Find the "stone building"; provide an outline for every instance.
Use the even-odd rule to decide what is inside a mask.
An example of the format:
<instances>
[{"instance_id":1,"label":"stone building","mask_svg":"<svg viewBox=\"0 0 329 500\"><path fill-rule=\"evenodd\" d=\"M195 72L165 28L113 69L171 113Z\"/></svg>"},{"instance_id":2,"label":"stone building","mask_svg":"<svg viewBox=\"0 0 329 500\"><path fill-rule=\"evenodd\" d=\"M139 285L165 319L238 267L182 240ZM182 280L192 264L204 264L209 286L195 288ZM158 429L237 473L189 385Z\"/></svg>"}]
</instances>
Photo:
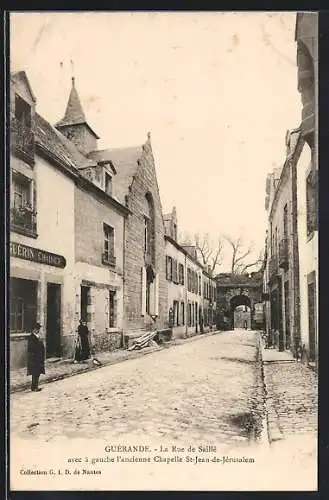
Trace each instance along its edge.
<instances>
[{"instance_id":1,"label":"stone building","mask_svg":"<svg viewBox=\"0 0 329 500\"><path fill-rule=\"evenodd\" d=\"M173 207L172 213L163 215L166 232L165 236L166 248L166 273L168 292L168 324L172 329L174 337L184 336L185 337L209 331L216 325L216 282L207 269L199 262L198 257L197 248L192 245L182 245L177 242L177 218L176 209Z\"/></svg>"},{"instance_id":2,"label":"stone building","mask_svg":"<svg viewBox=\"0 0 329 500\"><path fill-rule=\"evenodd\" d=\"M286 157L282 169L276 169L267 179L265 207L268 212L267 245L266 252L266 265L264 271L264 291L268 302L267 313L267 331L272 332L271 338L280 350L290 349L294 350L295 344L299 337L299 289L298 266L298 245L296 227L297 222L296 201L296 164L299 152L300 129L295 129L286 133Z\"/></svg>"},{"instance_id":3,"label":"stone building","mask_svg":"<svg viewBox=\"0 0 329 500\"><path fill-rule=\"evenodd\" d=\"M88 124L73 80L64 118L55 125L59 132L71 142L71 152L75 152L76 166L80 174L74 190L75 236L75 320L80 318L87 322L95 350L109 350L120 347L122 343L123 321L123 292L125 219L129 213L127 208L115 198L116 170L111 161L104 161L86 157L92 152L92 156L96 156L98 136Z\"/></svg>"},{"instance_id":4,"label":"stone building","mask_svg":"<svg viewBox=\"0 0 329 500\"><path fill-rule=\"evenodd\" d=\"M129 210L114 197L111 187L116 173L114 166L110 163L98 162L86 156L89 147L95 148L97 137L86 122L75 86L74 79L65 116L57 129L35 111L36 101L24 71L11 76L11 236L10 240L11 256L10 266L11 272L11 368L22 366L26 363L26 339L35 321L40 321L45 342L47 358L72 356L77 327L80 317L87 320L96 349L110 349L121 346L123 322L124 227Z\"/></svg>"},{"instance_id":5,"label":"stone building","mask_svg":"<svg viewBox=\"0 0 329 500\"><path fill-rule=\"evenodd\" d=\"M10 98L10 119L11 141L10 170L11 197L10 218L10 344L11 369L26 365L27 336L36 321L41 323L43 336L45 341L47 358L55 357L67 354L70 350L70 339L75 327L74 320L74 306L75 238L74 204L76 172L73 162L58 148L49 143L48 138L49 129L56 137L56 132L36 111L36 100L25 72L23 71L11 75Z\"/></svg>"},{"instance_id":6,"label":"stone building","mask_svg":"<svg viewBox=\"0 0 329 500\"><path fill-rule=\"evenodd\" d=\"M129 212L125 225L124 248L124 297L123 328L127 339L140 335L144 330L161 329L166 328L168 323L167 304L167 291L165 268L165 234L161 203L157 181L154 159L152 151L150 133L142 146L88 152L88 157L100 164L111 162L116 172L115 177L114 195L119 202L125 204Z\"/></svg>"},{"instance_id":7,"label":"stone building","mask_svg":"<svg viewBox=\"0 0 329 500\"><path fill-rule=\"evenodd\" d=\"M301 342L304 347L306 356L310 362L317 363L318 353L318 13L297 13L295 38L297 45L298 86L302 103L300 149L296 172L297 177L298 223L299 269L300 291L300 324Z\"/></svg>"}]
</instances>

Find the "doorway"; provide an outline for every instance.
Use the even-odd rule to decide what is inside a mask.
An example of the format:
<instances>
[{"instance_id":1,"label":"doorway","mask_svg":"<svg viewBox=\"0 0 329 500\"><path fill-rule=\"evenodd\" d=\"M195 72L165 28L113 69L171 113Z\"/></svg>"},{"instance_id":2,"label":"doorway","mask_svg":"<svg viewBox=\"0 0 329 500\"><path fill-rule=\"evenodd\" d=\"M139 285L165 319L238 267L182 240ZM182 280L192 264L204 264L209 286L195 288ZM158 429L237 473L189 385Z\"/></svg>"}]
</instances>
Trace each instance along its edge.
<instances>
[{"instance_id":1,"label":"doorway","mask_svg":"<svg viewBox=\"0 0 329 500\"><path fill-rule=\"evenodd\" d=\"M61 285L52 283L47 283L47 318L46 341L46 358L57 357L61 356Z\"/></svg>"},{"instance_id":2,"label":"doorway","mask_svg":"<svg viewBox=\"0 0 329 500\"><path fill-rule=\"evenodd\" d=\"M310 361L314 362L316 357L316 315L315 286L315 281L308 283L308 311L309 333L309 355Z\"/></svg>"},{"instance_id":3,"label":"doorway","mask_svg":"<svg viewBox=\"0 0 329 500\"><path fill-rule=\"evenodd\" d=\"M286 349L290 349L291 345L291 341L290 322L290 305L289 286L289 282L287 279L284 284L285 307L285 328L286 332L285 341L285 347Z\"/></svg>"},{"instance_id":4,"label":"doorway","mask_svg":"<svg viewBox=\"0 0 329 500\"><path fill-rule=\"evenodd\" d=\"M88 313L88 309L90 292L90 287L85 286L81 286L81 301L80 308L81 312L80 316L82 321L87 322L89 321Z\"/></svg>"}]
</instances>

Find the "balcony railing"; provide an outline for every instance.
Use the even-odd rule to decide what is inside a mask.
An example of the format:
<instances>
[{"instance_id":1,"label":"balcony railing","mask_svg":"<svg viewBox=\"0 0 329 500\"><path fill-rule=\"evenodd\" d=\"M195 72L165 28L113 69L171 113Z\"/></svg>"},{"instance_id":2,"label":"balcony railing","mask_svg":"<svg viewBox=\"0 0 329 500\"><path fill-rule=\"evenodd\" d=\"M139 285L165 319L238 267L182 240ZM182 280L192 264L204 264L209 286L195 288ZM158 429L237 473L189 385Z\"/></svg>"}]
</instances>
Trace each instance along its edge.
<instances>
[{"instance_id":1,"label":"balcony railing","mask_svg":"<svg viewBox=\"0 0 329 500\"><path fill-rule=\"evenodd\" d=\"M269 261L269 277L270 279L274 279L277 276L278 272L278 264L277 259L276 257L272 257Z\"/></svg>"},{"instance_id":2,"label":"balcony railing","mask_svg":"<svg viewBox=\"0 0 329 500\"><path fill-rule=\"evenodd\" d=\"M32 165L34 164L35 150L35 146L34 135L33 131L29 128L23 127L19 121L15 118L11 118L11 146L14 153L29 164Z\"/></svg>"},{"instance_id":3,"label":"balcony railing","mask_svg":"<svg viewBox=\"0 0 329 500\"><path fill-rule=\"evenodd\" d=\"M18 208L11 208L11 230L23 234L30 236L36 236L36 213L31 208L27 207L22 207Z\"/></svg>"},{"instance_id":4,"label":"balcony railing","mask_svg":"<svg viewBox=\"0 0 329 500\"><path fill-rule=\"evenodd\" d=\"M112 267L115 267L116 265L116 257L113 255L109 254L105 252L103 252L102 255L102 263L108 265Z\"/></svg>"},{"instance_id":5,"label":"balcony railing","mask_svg":"<svg viewBox=\"0 0 329 500\"><path fill-rule=\"evenodd\" d=\"M289 267L289 241L286 237L280 241L279 246L279 267L286 269Z\"/></svg>"}]
</instances>

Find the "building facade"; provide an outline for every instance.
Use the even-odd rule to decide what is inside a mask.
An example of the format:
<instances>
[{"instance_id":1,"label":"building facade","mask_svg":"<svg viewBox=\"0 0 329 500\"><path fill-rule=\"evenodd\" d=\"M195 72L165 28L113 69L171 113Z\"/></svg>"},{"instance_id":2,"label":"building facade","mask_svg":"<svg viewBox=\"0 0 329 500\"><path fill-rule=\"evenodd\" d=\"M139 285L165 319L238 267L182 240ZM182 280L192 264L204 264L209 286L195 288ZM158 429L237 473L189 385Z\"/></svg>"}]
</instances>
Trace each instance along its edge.
<instances>
[{"instance_id":1,"label":"building facade","mask_svg":"<svg viewBox=\"0 0 329 500\"><path fill-rule=\"evenodd\" d=\"M116 171L111 162L100 162L87 156L90 147L97 147L97 136L86 122L73 78L72 87L64 119L55 128L35 111L36 101L24 71L12 75L11 92L11 232L10 242L11 258L10 264L11 286L10 294L11 310L11 367L15 368L26 365L26 343L28 335L36 321L41 322L47 358L73 356L77 328L80 319L87 321L93 347L96 351L113 349L122 346L124 275L124 256L125 222L130 210L114 196L113 188Z\"/></svg>"},{"instance_id":2,"label":"building facade","mask_svg":"<svg viewBox=\"0 0 329 500\"><path fill-rule=\"evenodd\" d=\"M167 328L168 319L167 312L167 291L165 268L165 254L164 225L161 202L158 187L150 134L148 134L147 141L141 146L89 152L88 156L100 164L111 162L116 171L114 187L114 196L121 203L125 205L129 212L125 225L124 266L124 278L123 327L126 337L132 337L140 335L143 331L155 329L161 330Z\"/></svg>"},{"instance_id":3,"label":"building facade","mask_svg":"<svg viewBox=\"0 0 329 500\"><path fill-rule=\"evenodd\" d=\"M87 158L91 151L96 158L98 136L89 125L86 120L75 85L73 78L72 85L64 117L55 127L71 144L71 151L80 156L81 160L77 166L80 174L75 186L74 195L75 249L75 286L73 294L75 298L75 319L77 323L81 319L87 322L92 344L95 351L105 350L106 351L121 347L123 331L124 249L125 221L128 214L128 209L114 198L116 170L110 161L99 161L95 158Z\"/></svg>"},{"instance_id":4,"label":"building facade","mask_svg":"<svg viewBox=\"0 0 329 500\"><path fill-rule=\"evenodd\" d=\"M267 329L270 333L271 342L281 350L289 349L294 350L296 344L299 340L299 284L298 249L296 235L296 222L297 218L296 205L296 163L299 152L300 129L297 129L286 133L286 146L287 154L281 171L277 170L268 176L266 190L265 207L268 212L268 218L265 278L265 292L269 305L267 309Z\"/></svg>"},{"instance_id":5,"label":"building facade","mask_svg":"<svg viewBox=\"0 0 329 500\"><path fill-rule=\"evenodd\" d=\"M177 240L177 217L176 210L174 207L172 213L164 215L164 220L166 232L165 236L166 248L166 275L168 290L168 326L172 329L174 337L186 337L206 332L212 329L215 324L216 299L215 298L216 282L198 260L197 248L194 246L188 246L180 245Z\"/></svg>"},{"instance_id":6,"label":"building facade","mask_svg":"<svg viewBox=\"0 0 329 500\"><path fill-rule=\"evenodd\" d=\"M298 13L296 23L297 62L298 70L298 91L300 92L302 104L301 123L300 154L297 165L298 233L300 286L300 323L301 341L307 360L317 364L318 354L318 13Z\"/></svg>"},{"instance_id":7,"label":"building facade","mask_svg":"<svg viewBox=\"0 0 329 500\"><path fill-rule=\"evenodd\" d=\"M74 194L76 173L73 167L59 157L53 149L45 147L44 122L36 112L36 100L24 71L11 75L11 155L10 159L11 189L10 252L10 342L11 367L25 366L26 360L27 337L36 320L41 323L47 358L65 355L69 349L69 339L74 329L74 300L72 292L74 285L75 222L74 217Z\"/></svg>"}]
</instances>

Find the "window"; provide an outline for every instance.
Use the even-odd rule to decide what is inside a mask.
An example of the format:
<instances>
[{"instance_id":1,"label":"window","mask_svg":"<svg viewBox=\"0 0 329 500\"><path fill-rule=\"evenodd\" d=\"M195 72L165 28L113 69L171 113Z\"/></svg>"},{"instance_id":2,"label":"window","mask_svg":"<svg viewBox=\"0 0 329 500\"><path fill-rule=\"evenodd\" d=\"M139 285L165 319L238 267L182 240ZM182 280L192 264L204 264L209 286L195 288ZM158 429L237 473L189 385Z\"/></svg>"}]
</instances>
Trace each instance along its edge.
<instances>
[{"instance_id":1,"label":"window","mask_svg":"<svg viewBox=\"0 0 329 500\"><path fill-rule=\"evenodd\" d=\"M317 182L315 172L312 170L308 176L306 182L306 198L307 220L307 236L308 236L317 229Z\"/></svg>"},{"instance_id":2,"label":"window","mask_svg":"<svg viewBox=\"0 0 329 500\"><path fill-rule=\"evenodd\" d=\"M32 197L32 181L23 175L13 171L12 175L12 179L11 222L16 228L27 230L27 236L31 232L36 233L36 223L35 212L33 208Z\"/></svg>"},{"instance_id":3,"label":"window","mask_svg":"<svg viewBox=\"0 0 329 500\"><path fill-rule=\"evenodd\" d=\"M114 229L110 226L105 223L103 225L104 238L104 242L103 261L105 263L115 265L114 238Z\"/></svg>"},{"instance_id":4,"label":"window","mask_svg":"<svg viewBox=\"0 0 329 500\"><path fill-rule=\"evenodd\" d=\"M31 181L26 177L20 174L13 173L12 181L13 189L13 208L22 208L28 205L31 205L31 198L30 194L31 186Z\"/></svg>"},{"instance_id":5,"label":"window","mask_svg":"<svg viewBox=\"0 0 329 500\"><path fill-rule=\"evenodd\" d=\"M105 193L109 195L112 195L112 179L111 175L109 175L106 171L105 173Z\"/></svg>"},{"instance_id":6,"label":"window","mask_svg":"<svg viewBox=\"0 0 329 500\"><path fill-rule=\"evenodd\" d=\"M177 284L178 282L178 264L176 260L173 260L172 263L172 281Z\"/></svg>"},{"instance_id":7,"label":"window","mask_svg":"<svg viewBox=\"0 0 329 500\"><path fill-rule=\"evenodd\" d=\"M172 272L173 262L171 257L169 256L167 256L166 263L166 277L168 281L171 281L172 279Z\"/></svg>"},{"instance_id":8,"label":"window","mask_svg":"<svg viewBox=\"0 0 329 500\"><path fill-rule=\"evenodd\" d=\"M24 322L24 305L23 298L21 297L13 297L11 303L11 331L16 332L21 332L25 329L23 328Z\"/></svg>"},{"instance_id":9,"label":"window","mask_svg":"<svg viewBox=\"0 0 329 500\"><path fill-rule=\"evenodd\" d=\"M155 262L155 216L153 199L152 194L148 192L145 196L145 205L144 228L144 244L145 254L146 260L150 261L153 265Z\"/></svg>"},{"instance_id":10,"label":"window","mask_svg":"<svg viewBox=\"0 0 329 500\"><path fill-rule=\"evenodd\" d=\"M146 215L144 218L144 251L146 255L149 254L150 249L149 244L150 226L150 220Z\"/></svg>"},{"instance_id":11,"label":"window","mask_svg":"<svg viewBox=\"0 0 329 500\"><path fill-rule=\"evenodd\" d=\"M112 328L116 326L116 292L111 290L109 292L109 327Z\"/></svg>"},{"instance_id":12,"label":"window","mask_svg":"<svg viewBox=\"0 0 329 500\"><path fill-rule=\"evenodd\" d=\"M288 236L288 207L286 203L284 207L283 220L283 226L284 236L282 236L286 239Z\"/></svg>"},{"instance_id":13,"label":"window","mask_svg":"<svg viewBox=\"0 0 329 500\"><path fill-rule=\"evenodd\" d=\"M15 117L16 119L22 127L27 128L31 128L31 108L29 104L19 96L16 93L15 100Z\"/></svg>"},{"instance_id":14,"label":"window","mask_svg":"<svg viewBox=\"0 0 329 500\"><path fill-rule=\"evenodd\" d=\"M179 283L182 285L184 285L184 268L183 264L179 264Z\"/></svg>"},{"instance_id":15,"label":"window","mask_svg":"<svg viewBox=\"0 0 329 500\"><path fill-rule=\"evenodd\" d=\"M11 279L10 302L10 324L11 332L15 333L26 332L30 331L36 319L37 307L37 282L29 280L14 278Z\"/></svg>"}]
</instances>

